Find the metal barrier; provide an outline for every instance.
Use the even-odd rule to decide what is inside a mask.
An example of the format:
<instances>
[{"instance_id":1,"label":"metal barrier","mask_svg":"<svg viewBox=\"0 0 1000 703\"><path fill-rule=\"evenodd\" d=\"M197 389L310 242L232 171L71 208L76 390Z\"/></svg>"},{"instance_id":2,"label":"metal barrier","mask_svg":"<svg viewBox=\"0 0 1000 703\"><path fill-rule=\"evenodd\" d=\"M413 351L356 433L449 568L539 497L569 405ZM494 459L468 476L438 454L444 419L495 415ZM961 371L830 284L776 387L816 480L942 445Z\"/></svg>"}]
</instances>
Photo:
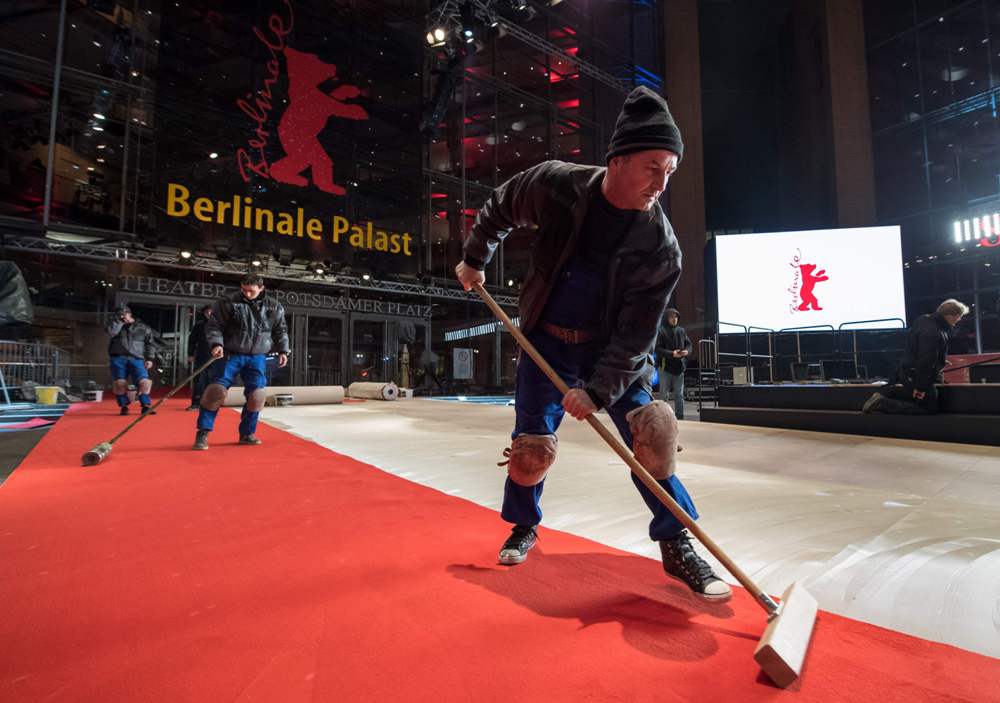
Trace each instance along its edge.
<instances>
[{"instance_id":1,"label":"metal barrier","mask_svg":"<svg viewBox=\"0 0 1000 703\"><path fill-rule=\"evenodd\" d=\"M0 366L3 370L7 387L18 387L27 382L39 385L59 385L58 382L68 378L68 367L71 362L71 355L62 349L48 344L20 342L0 339Z\"/></svg>"},{"instance_id":2,"label":"metal barrier","mask_svg":"<svg viewBox=\"0 0 1000 703\"><path fill-rule=\"evenodd\" d=\"M734 357L742 359L747 371L747 377L749 381L751 370L751 365L749 345L749 330L747 326L741 324L719 321L718 326L719 329L715 336L716 347L715 356L715 365L716 369L721 368L721 357ZM722 326L734 327L742 330L744 342L743 352L739 353L735 352L722 352L721 338L723 337L721 330ZM734 364L734 366L739 366L739 364ZM731 334L726 336L732 336L732 332Z\"/></svg>"},{"instance_id":3,"label":"metal barrier","mask_svg":"<svg viewBox=\"0 0 1000 703\"><path fill-rule=\"evenodd\" d=\"M803 362L802 341L802 332L808 332L829 331L832 336L832 344L828 355L835 355L836 331L832 325L825 324L823 325L813 325L782 329L775 333L779 341L782 335L795 334L796 351L795 349L795 363L801 364L809 362ZM825 355L824 353L807 353L806 356L813 357L821 357ZM792 380L797 380L792 372Z\"/></svg>"},{"instance_id":4,"label":"metal barrier","mask_svg":"<svg viewBox=\"0 0 1000 703\"><path fill-rule=\"evenodd\" d=\"M751 366L754 358L762 358L767 359L767 365L769 373L769 382L774 384L774 354L773 337L775 330L768 328L749 326L747 336L748 358ZM768 354L753 354L753 335L755 331L767 334L768 350Z\"/></svg>"},{"instance_id":5,"label":"metal barrier","mask_svg":"<svg viewBox=\"0 0 1000 703\"><path fill-rule=\"evenodd\" d=\"M866 350L858 350L858 332L873 331L871 332L896 331L894 328L859 329L848 330L851 334L852 348L849 354L853 359L856 377L861 377L860 369L865 368L864 378L868 376L867 366L860 363L859 356L867 354L892 354L897 355L905 350L903 346L892 348L882 348ZM898 322L902 331L906 331L906 322L901 318L883 318L877 319L844 322L838 328L836 334L836 352L839 360L845 351L841 343L841 335L845 332L844 328L853 325L857 325L890 322ZM895 363L894 359L889 362L890 367Z\"/></svg>"},{"instance_id":6,"label":"metal barrier","mask_svg":"<svg viewBox=\"0 0 1000 703\"><path fill-rule=\"evenodd\" d=\"M698 341L698 375L697 397L699 413L702 409L704 402L706 381L710 382L713 390L712 399L714 404L718 406L718 365L717 346L715 340L703 338Z\"/></svg>"}]
</instances>

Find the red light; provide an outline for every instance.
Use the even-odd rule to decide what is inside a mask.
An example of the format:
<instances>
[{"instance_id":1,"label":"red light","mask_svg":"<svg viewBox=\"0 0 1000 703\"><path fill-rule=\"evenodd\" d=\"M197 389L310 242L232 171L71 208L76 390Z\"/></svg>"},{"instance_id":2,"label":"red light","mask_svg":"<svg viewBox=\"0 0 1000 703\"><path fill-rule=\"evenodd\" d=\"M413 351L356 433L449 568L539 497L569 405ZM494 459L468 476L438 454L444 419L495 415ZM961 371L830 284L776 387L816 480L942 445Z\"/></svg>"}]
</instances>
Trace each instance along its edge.
<instances>
[{"instance_id":1,"label":"red light","mask_svg":"<svg viewBox=\"0 0 1000 703\"><path fill-rule=\"evenodd\" d=\"M431 196L432 199L444 198L448 197L446 193L432 193Z\"/></svg>"},{"instance_id":2,"label":"red light","mask_svg":"<svg viewBox=\"0 0 1000 703\"><path fill-rule=\"evenodd\" d=\"M580 100L578 99L573 99L567 100L557 103L558 107L564 109L574 109L579 108L580 104Z\"/></svg>"}]
</instances>

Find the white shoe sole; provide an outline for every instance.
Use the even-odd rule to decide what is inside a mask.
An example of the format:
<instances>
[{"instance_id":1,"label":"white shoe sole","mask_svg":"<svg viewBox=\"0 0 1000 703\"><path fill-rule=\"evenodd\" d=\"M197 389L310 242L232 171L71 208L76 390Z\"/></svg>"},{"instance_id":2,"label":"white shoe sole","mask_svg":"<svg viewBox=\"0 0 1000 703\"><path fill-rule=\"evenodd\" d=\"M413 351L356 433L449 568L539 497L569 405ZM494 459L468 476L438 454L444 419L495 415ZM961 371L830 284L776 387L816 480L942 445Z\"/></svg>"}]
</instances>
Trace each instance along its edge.
<instances>
[{"instance_id":1,"label":"white shoe sole","mask_svg":"<svg viewBox=\"0 0 1000 703\"><path fill-rule=\"evenodd\" d=\"M710 594L700 593L690 589L690 586L686 582L681 579L666 572L663 573L668 577L678 582L690 590L693 595L702 599L714 602L724 602L729 601L732 597L732 589L723 594Z\"/></svg>"}]
</instances>

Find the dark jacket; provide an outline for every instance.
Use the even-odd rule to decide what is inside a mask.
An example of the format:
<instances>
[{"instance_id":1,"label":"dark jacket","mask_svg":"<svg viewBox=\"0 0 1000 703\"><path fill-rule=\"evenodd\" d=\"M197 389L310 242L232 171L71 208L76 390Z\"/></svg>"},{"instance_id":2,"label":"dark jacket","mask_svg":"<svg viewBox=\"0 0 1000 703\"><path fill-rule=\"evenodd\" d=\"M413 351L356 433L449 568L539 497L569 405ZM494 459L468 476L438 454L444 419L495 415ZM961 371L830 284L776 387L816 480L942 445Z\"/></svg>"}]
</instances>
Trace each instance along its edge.
<instances>
[{"instance_id":1,"label":"dark jacket","mask_svg":"<svg viewBox=\"0 0 1000 703\"><path fill-rule=\"evenodd\" d=\"M110 337L108 352L110 356L125 356L147 360L154 360L155 352L152 329L138 320L126 325L119 317L115 317L108 323L106 330Z\"/></svg>"},{"instance_id":2,"label":"dark jacket","mask_svg":"<svg viewBox=\"0 0 1000 703\"><path fill-rule=\"evenodd\" d=\"M907 333L905 351L901 361L899 371L904 383L909 380L917 390L925 392L932 390L935 383L940 381L941 373L945 366L951 328L943 316L936 313L918 317Z\"/></svg>"},{"instance_id":3,"label":"dark jacket","mask_svg":"<svg viewBox=\"0 0 1000 703\"><path fill-rule=\"evenodd\" d=\"M602 184L606 168L547 161L513 177L495 190L480 211L465 247L465 262L482 270L503 238L515 227L537 227L530 265L520 293L520 326L527 334L536 326L559 274L575 248L588 206ZM603 406L613 405L635 381L640 380L649 390L653 373L652 354L662 314L681 273L681 253L672 229L658 203L649 212L638 212L609 263L606 307L601 331L606 345L584 389Z\"/></svg>"},{"instance_id":4,"label":"dark jacket","mask_svg":"<svg viewBox=\"0 0 1000 703\"><path fill-rule=\"evenodd\" d=\"M278 353L288 354L290 350L283 306L264 291L254 300L248 300L239 292L221 300L215 305L213 317L206 321L206 336L210 349L222 345L226 353L249 355L266 354L274 348Z\"/></svg>"},{"instance_id":5,"label":"dark jacket","mask_svg":"<svg viewBox=\"0 0 1000 703\"><path fill-rule=\"evenodd\" d=\"M678 350L692 351L692 343L682 326L670 326L665 320L660 329L656 347L657 358L662 361L666 371L672 374L682 374L686 367L687 357L675 358L672 352Z\"/></svg>"},{"instance_id":6,"label":"dark jacket","mask_svg":"<svg viewBox=\"0 0 1000 703\"><path fill-rule=\"evenodd\" d=\"M200 359L207 360L211 353L211 347L208 341L206 330L207 318L203 317L195 323L190 332L188 339L188 350L187 355L196 359Z\"/></svg>"}]
</instances>

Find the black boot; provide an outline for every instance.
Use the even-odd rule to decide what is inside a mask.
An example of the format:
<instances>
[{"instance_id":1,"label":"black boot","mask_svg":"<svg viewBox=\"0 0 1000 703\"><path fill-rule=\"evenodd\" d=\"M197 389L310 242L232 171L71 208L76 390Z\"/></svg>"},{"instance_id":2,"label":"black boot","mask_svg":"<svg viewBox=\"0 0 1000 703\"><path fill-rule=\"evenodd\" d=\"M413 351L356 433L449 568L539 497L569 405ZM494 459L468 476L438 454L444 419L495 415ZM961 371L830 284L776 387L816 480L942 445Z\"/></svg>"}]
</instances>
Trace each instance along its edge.
<instances>
[{"instance_id":1,"label":"black boot","mask_svg":"<svg viewBox=\"0 0 1000 703\"><path fill-rule=\"evenodd\" d=\"M208 439L209 431L205 430L198 430L194 444L192 448L194 450L206 450L209 448Z\"/></svg>"},{"instance_id":2,"label":"black boot","mask_svg":"<svg viewBox=\"0 0 1000 703\"><path fill-rule=\"evenodd\" d=\"M697 595L706 599L720 601L731 598L731 588L715 574L712 569L695 551L689 534L685 530L673 538L659 541L661 552L663 567L666 574L683 582Z\"/></svg>"},{"instance_id":3,"label":"black boot","mask_svg":"<svg viewBox=\"0 0 1000 703\"><path fill-rule=\"evenodd\" d=\"M536 544L537 540L536 526L515 525L512 530L510 537L503 544L499 553L499 564L512 565L522 563L526 559L528 551Z\"/></svg>"},{"instance_id":4,"label":"black boot","mask_svg":"<svg viewBox=\"0 0 1000 703\"><path fill-rule=\"evenodd\" d=\"M885 397L877 392L867 399L862 408L862 412L867 414L876 413L884 412L884 405Z\"/></svg>"},{"instance_id":5,"label":"black boot","mask_svg":"<svg viewBox=\"0 0 1000 703\"><path fill-rule=\"evenodd\" d=\"M149 413L150 414L156 414L156 412L151 410L151 406L149 405L142 405L141 408L141 414L145 415L145 414Z\"/></svg>"},{"instance_id":6,"label":"black boot","mask_svg":"<svg viewBox=\"0 0 1000 703\"><path fill-rule=\"evenodd\" d=\"M121 406L120 409L120 415L124 416L129 414L129 408L126 404L126 406Z\"/></svg>"},{"instance_id":7,"label":"black boot","mask_svg":"<svg viewBox=\"0 0 1000 703\"><path fill-rule=\"evenodd\" d=\"M241 435L239 440L239 444L250 445L258 445L262 444L262 440L260 440L254 433L249 435Z\"/></svg>"}]
</instances>

